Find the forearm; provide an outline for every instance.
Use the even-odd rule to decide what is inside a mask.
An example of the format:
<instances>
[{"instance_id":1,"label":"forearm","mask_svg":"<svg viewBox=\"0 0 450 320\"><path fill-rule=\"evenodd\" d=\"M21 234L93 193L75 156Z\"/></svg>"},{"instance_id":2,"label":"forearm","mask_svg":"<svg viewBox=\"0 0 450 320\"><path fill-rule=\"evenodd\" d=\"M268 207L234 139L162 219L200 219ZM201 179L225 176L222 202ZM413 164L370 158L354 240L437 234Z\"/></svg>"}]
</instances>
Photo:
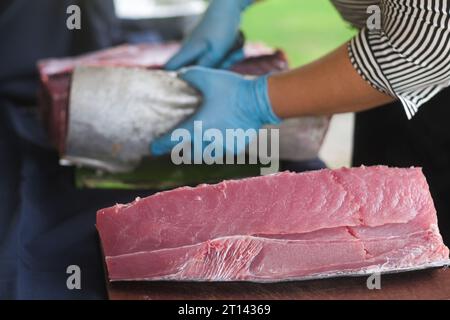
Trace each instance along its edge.
<instances>
[{"instance_id":1,"label":"forearm","mask_svg":"<svg viewBox=\"0 0 450 320\"><path fill-rule=\"evenodd\" d=\"M312 115L329 115L338 113L362 111L386 104L396 99L383 93L382 93L371 86L360 76L352 65L349 58L346 44L326 56L310 64L291 71L271 76L268 82L270 99L274 112L281 118L287 118Z\"/></svg>"}]
</instances>

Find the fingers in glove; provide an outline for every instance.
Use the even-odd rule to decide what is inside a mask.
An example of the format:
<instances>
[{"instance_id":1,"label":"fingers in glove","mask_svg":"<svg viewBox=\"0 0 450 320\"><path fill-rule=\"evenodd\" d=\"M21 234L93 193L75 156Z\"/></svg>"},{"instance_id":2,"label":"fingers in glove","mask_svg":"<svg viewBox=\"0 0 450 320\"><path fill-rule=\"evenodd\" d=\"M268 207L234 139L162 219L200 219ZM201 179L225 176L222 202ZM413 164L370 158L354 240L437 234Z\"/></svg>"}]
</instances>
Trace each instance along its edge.
<instances>
[{"instance_id":1,"label":"fingers in glove","mask_svg":"<svg viewBox=\"0 0 450 320\"><path fill-rule=\"evenodd\" d=\"M192 64L196 62L207 50L207 45L205 44L193 46L188 43L182 47L178 53L173 56L165 66L166 70L174 71Z\"/></svg>"}]
</instances>

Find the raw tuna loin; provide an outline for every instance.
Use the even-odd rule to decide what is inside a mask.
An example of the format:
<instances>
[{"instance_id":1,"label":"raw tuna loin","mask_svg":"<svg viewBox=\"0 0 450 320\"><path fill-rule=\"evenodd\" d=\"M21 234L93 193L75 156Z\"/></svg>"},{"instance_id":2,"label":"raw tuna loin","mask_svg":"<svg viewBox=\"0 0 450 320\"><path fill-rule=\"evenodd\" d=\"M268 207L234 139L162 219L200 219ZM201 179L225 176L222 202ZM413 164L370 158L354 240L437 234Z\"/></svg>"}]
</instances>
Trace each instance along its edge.
<instances>
[{"instance_id":1,"label":"raw tuna loin","mask_svg":"<svg viewBox=\"0 0 450 320\"><path fill-rule=\"evenodd\" d=\"M154 195L127 205L119 205L98 211L97 223L110 280L252 281L266 282L417 269L448 264L449 249L444 245L438 229L436 213L425 177L419 168L401 169L381 167L328 170L297 174L288 172L269 176L223 182L216 185L201 185L195 188L186 187Z\"/></svg>"}]
</instances>

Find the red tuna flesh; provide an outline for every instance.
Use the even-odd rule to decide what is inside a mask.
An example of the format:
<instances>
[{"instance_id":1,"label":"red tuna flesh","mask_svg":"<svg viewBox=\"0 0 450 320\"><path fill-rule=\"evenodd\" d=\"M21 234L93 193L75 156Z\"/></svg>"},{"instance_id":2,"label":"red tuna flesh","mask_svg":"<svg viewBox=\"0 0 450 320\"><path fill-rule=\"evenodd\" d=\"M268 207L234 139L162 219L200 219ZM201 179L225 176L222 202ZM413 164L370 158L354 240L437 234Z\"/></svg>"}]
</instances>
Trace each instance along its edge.
<instances>
[{"instance_id":1,"label":"red tuna flesh","mask_svg":"<svg viewBox=\"0 0 450 320\"><path fill-rule=\"evenodd\" d=\"M187 187L157 194L126 205L119 205L98 211L97 222L110 280L259 281L281 281L342 274L355 274L420 268L448 262L449 250L443 243L437 225L436 213L426 180L420 168L400 169L379 166L319 171L299 174L287 172L269 176L222 182L216 185L201 185L195 188Z\"/></svg>"}]
</instances>

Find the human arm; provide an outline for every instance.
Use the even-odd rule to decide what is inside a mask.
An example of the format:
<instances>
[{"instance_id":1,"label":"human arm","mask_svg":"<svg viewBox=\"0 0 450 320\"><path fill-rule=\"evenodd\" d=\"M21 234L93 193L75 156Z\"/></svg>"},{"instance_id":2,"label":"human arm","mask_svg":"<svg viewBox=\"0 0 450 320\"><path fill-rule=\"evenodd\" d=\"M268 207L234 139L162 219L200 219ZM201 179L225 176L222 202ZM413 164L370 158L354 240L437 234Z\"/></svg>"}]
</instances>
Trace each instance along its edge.
<instances>
[{"instance_id":1,"label":"human arm","mask_svg":"<svg viewBox=\"0 0 450 320\"><path fill-rule=\"evenodd\" d=\"M370 86L358 73L352 65L348 57L347 44L344 44L328 55L312 63L290 71L271 76L268 81L268 91L273 111L281 118L286 118L316 115L330 115L339 113L360 111L386 104L396 98L385 94Z\"/></svg>"},{"instance_id":2,"label":"human arm","mask_svg":"<svg viewBox=\"0 0 450 320\"><path fill-rule=\"evenodd\" d=\"M398 0L397 5L391 1L381 1L384 25L381 30L370 30L363 28L358 35L349 42L318 61L289 72L269 77L266 88L259 86L260 96L268 96L267 103L275 115L280 118L328 114L353 111L360 111L376 107L398 98L403 104L409 119L417 112L418 108L439 92L450 85L450 11L446 1L441 0L430 6L425 2ZM248 95L240 89L239 80L237 87L229 88L221 84L222 74L218 74L213 86L205 80L197 79L195 86L203 93L207 92L210 97L217 97L216 93L225 89L231 91L225 100L211 99L200 109L210 109L208 113L203 112L196 119L213 126L219 124L220 128L240 126L258 128L263 124L271 124L253 121L261 118L257 111L248 114L248 121L244 119L234 122L234 110L229 115L227 120L220 114L212 111L238 105L241 94ZM403 28L395 27L395 22L403 22ZM160 141L156 141L153 145L159 145ZM158 151L169 152L162 148ZM259 110L258 106L251 110ZM404 12L410 12L405 17ZM215 78L209 75L208 79Z\"/></svg>"}]
</instances>

